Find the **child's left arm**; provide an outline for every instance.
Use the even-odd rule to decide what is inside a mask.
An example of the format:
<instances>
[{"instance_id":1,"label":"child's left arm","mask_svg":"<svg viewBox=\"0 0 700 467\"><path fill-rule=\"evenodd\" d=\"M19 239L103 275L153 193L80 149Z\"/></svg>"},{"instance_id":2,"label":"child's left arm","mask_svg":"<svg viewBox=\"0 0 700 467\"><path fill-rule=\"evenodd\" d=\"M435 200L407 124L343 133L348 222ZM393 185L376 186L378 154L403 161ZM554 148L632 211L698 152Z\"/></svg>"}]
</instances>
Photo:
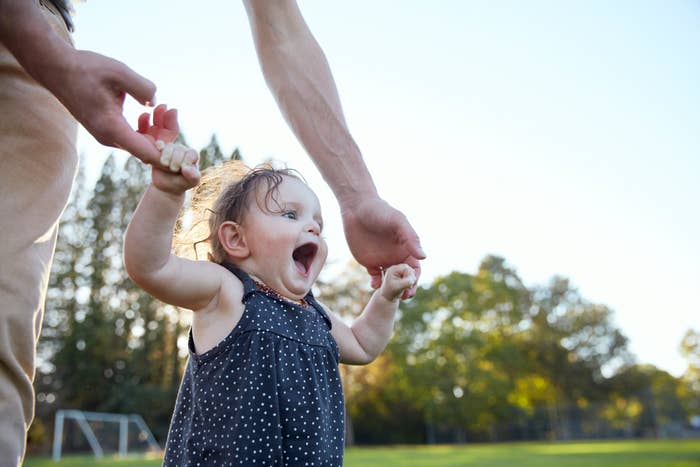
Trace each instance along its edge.
<instances>
[{"instance_id":1,"label":"child's left arm","mask_svg":"<svg viewBox=\"0 0 700 467\"><path fill-rule=\"evenodd\" d=\"M339 347L341 363L363 365L371 362L384 350L392 334L394 320L400 299L404 291L409 289L415 285L416 279L414 270L406 264L400 264L388 268L380 288L376 290L360 316L349 326L333 313L329 313L333 326L331 332Z\"/></svg>"}]
</instances>

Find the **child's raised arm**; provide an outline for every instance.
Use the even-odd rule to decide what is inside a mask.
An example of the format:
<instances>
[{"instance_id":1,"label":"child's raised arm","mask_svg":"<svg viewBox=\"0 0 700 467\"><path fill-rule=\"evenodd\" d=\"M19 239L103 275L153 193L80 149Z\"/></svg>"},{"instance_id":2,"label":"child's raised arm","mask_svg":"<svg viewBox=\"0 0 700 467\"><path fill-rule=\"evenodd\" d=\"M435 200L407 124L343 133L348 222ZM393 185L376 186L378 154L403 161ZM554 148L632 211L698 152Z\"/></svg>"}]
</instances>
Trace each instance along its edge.
<instances>
[{"instance_id":1,"label":"child's raised arm","mask_svg":"<svg viewBox=\"0 0 700 467\"><path fill-rule=\"evenodd\" d=\"M413 269L408 264L398 264L387 269L380 288L376 290L360 316L349 326L332 313L330 314L333 327L331 332L339 347L341 363L364 365L371 362L384 350L391 336L393 329L393 323L401 296L407 290L415 286L416 282L416 277Z\"/></svg>"},{"instance_id":2,"label":"child's raised arm","mask_svg":"<svg viewBox=\"0 0 700 467\"><path fill-rule=\"evenodd\" d=\"M186 190L197 185L200 178L197 152L181 145L171 144L178 132L177 115L174 109L166 110L165 106L160 106L154 110L154 123L150 126L148 113L139 118L139 132L150 136L162 151L160 168L152 167L152 182L147 188L128 226L124 242L124 263L129 276L143 289L158 299L170 304L196 310L202 309L216 297L222 281L221 267L205 261L191 261L171 254L173 231L179 213L183 205Z\"/></svg>"}]
</instances>

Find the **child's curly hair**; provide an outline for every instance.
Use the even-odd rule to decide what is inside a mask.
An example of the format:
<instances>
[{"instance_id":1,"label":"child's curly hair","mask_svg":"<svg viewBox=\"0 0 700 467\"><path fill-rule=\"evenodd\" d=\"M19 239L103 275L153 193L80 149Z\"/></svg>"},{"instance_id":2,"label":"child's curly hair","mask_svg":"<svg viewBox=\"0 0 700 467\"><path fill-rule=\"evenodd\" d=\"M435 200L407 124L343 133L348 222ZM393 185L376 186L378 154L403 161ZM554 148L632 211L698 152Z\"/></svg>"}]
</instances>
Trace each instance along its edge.
<instances>
[{"instance_id":1,"label":"child's curly hair","mask_svg":"<svg viewBox=\"0 0 700 467\"><path fill-rule=\"evenodd\" d=\"M226 221L232 221L240 224L244 222L246 213L252 200L258 201L259 190L264 189L264 206L259 206L264 210L275 212L271 206L275 205L277 209L281 208L276 198L277 190L285 175L305 181L295 170L286 168L275 168L269 163L259 165L252 169L246 166L239 160L232 160L218 166L208 168L203 171L200 184L194 188L189 209L183 210L176 225L174 239L174 249L177 255L198 259L203 256L214 262L221 263L226 262L226 253L218 237L219 226Z\"/></svg>"}]
</instances>

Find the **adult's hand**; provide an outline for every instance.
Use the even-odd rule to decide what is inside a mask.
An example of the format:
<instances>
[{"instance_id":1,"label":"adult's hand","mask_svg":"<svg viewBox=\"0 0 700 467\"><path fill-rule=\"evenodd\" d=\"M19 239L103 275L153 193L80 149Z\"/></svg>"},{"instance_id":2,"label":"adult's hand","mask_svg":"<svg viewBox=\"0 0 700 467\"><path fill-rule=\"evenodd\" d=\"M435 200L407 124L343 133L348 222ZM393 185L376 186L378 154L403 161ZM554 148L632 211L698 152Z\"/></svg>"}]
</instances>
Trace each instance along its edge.
<instances>
[{"instance_id":1,"label":"adult's hand","mask_svg":"<svg viewBox=\"0 0 700 467\"><path fill-rule=\"evenodd\" d=\"M416 280L420 277L420 260L425 259L426 255L422 250L418 236L408 221L404 214L394 208L381 198L374 196L363 198L351 204L341 206L341 211L346 239L351 252L357 261L366 268L372 279L371 283L374 288L380 287L382 280L382 271L392 265L404 263L414 268ZM402 298L409 298L415 295L416 285L405 291Z\"/></svg>"},{"instance_id":2,"label":"adult's hand","mask_svg":"<svg viewBox=\"0 0 700 467\"><path fill-rule=\"evenodd\" d=\"M93 52L75 50L69 42L60 36L46 20L37 2L22 0L0 0L0 42L9 49L28 74L55 95L75 118L102 144L125 149L147 163L157 163L160 153L148 139L131 128L123 117L123 104L126 94L130 95L142 104L154 103L156 87L153 83L133 71L121 62Z\"/></svg>"},{"instance_id":3,"label":"adult's hand","mask_svg":"<svg viewBox=\"0 0 700 467\"><path fill-rule=\"evenodd\" d=\"M93 52L75 50L68 61L64 74L54 77L45 77L43 83L64 105L79 122L102 144L126 150L146 163L157 164L161 154L150 139L131 128L123 115L123 105L125 97L128 93L143 105L150 105L154 103L156 87L152 82L138 74L121 62Z\"/></svg>"}]
</instances>

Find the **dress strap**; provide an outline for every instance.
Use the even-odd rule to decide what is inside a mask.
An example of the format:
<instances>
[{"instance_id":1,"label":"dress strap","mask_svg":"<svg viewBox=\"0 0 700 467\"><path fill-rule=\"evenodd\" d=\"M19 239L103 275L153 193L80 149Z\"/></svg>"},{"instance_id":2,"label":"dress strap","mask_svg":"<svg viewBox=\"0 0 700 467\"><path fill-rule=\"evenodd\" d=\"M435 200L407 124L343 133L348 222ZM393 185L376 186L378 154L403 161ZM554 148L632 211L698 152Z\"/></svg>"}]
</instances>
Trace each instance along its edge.
<instances>
[{"instance_id":1,"label":"dress strap","mask_svg":"<svg viewBox=\"0 0 700 467\"><path fill-rule=\"evenodd\" d=\"M311 291L304 297L309 304L318 313L319 313L326 323L330 331L332 328L332 323L326 311L318 302L313 295Z\"/></svg>"},{"instance_id":2,"label":"dress strap","mask_svg":"<svg viewBox=\"0 0 700 467\"><path fill-rule=\"evenodd\" d=\"M220 264L227 269L232 273L243 283L244 289L244 294L241 301L245 303L251 294L257 291L257 287L255 281L244 271L233 264L224 262Z\"/></svg>"}]
</instances>

